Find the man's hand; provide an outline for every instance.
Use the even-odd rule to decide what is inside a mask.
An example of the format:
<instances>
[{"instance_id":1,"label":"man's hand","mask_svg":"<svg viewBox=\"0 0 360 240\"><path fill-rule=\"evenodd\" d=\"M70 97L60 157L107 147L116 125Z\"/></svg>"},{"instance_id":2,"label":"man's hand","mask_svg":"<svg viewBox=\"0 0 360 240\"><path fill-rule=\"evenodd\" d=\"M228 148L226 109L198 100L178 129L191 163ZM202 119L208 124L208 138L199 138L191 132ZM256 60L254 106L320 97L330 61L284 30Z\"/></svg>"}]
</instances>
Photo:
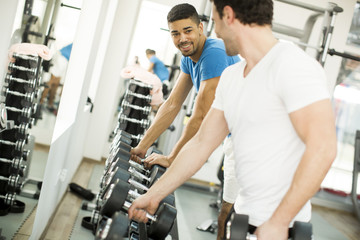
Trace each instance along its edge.
<instances>
[{"instance_id":1,"label":"man's hand","mask_svg":"<svg viewBox=\"0 0 360 240\"><path fill-rule=\"evenodd\" d=\"M140 164L141 164L142 161L141 160L143 157L144 159L147 151L147 149L144 149L138 146L136 147L131 149L130 154L131 152L131 160L132 160Z\"/></svg>"},{"instance_id":2,"label":"man's hand","mask_svg":"<svg viewBox=\"0 0 360 240\"><path fill-rule=\"evenodd\" d=\"M154 215L159 206L159 202L155 201L152 197L149 196L149 194L144 194L139 197L132 203L130 208L128 210L128 215L129 219L132 219L139 222L144 222L145 224L148 220L146 216L146 212L147 213Z\"/></svg>"},{"instance_id":3,"label":"man's hand","mask_svg":"<svg viewBox=\"0 0 360 240\"><path fill-rule=\"evenodd\" d=\"M144 163L145 167L150 168L152 165L157 164L162 166L166 168L167 168L171 165L172 161L170 158L170 157L155 153L152 153L151 155L144 160Z\"/></svg>"},{"instance_id":4,"label":"man's hand","mask_svg":"<svg viewBox=\"0 0 360 240\"><path fill-rule=\"evenodd\" d=\"M270 220L260 225L255 232L255 235L257 235L257 239L266 240L287 240L288 238L288 226L286 225L282 225L276 224L272 222Z\"/></svg>"}]
</instances>

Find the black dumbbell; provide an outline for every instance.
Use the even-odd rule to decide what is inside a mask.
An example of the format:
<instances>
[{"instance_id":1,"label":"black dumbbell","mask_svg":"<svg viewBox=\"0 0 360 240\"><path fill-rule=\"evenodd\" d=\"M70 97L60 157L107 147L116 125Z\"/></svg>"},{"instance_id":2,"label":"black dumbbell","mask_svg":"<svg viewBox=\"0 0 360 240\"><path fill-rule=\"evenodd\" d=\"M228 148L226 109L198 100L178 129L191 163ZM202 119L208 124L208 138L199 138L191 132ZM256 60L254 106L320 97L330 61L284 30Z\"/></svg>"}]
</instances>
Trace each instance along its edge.
<instances>
[{"instance_id":1,"label":"black dumbbell","mask_svg":"<svg viewBox=\"0 0 360 240\"><path fill-rule=\"evenodd\" d=\"M12 175L8 177L6 177L0 176L0 194L4 195L4 194L13 192L20 193L21 188L20 177L19 175Z\"/></svg>"},{"instance_id":2,"label":"black dumbbell","mask_svg":"<svg viewBox=\"0 0 360 240\"><path fill-rule=\"evenodd\" d=\"M9 88L12 89L14 88L11 86L19 86L15 88L17 89L17 90L24 93L24 91L27 92L34 92L37 87L37 80L35 79L26 80L19 78L13 77L12 75L8 74L5 77L5 83L9 84ZM22 88L23 90L23 91L21 90Z\"/></svg>"},{"instance_id":3,"label":"black dumbbell","mask_svg":"<svg viewBox=\"0 0 360 240\"><path fill-rule=\"evenodd\" d=\"M149 84L145 83L140 80L136 79L130 79L129 84L129 86L133 85L148 89L149 90L153 89L153 86Z\"/></svg>"},{"instance_id":4,"label":"black dumbbell","mask_svg":"<svg viewBox=\"0 0 360 240\"><path fill-rule=\"evenodd\" d=\"M115 145L116 144L120 141L126 143L126 144L131 145L132 140L131 139L131 134L128 133L122 130L120 130L117 126L116 129L112 132L114 132L114 137L112 141L111 145Z\"/></svg>"},{"instance_id":5,"label":"black dumbbell","mask_svg":"<svg viewBox=\"0 0 360 240\"><path fill-rule=\"evenodd\" d=\"M248 227L249 215L237 214L233 212L230 217L225 226L225 240L255 240L257 239L256 235L248 233ZM312 240L312 227L311 223L308 223L296 221L293 226L293 236L288 236L293 240Z\"/></svg>"},{"instance_id":6,"label":"black dumbbell","mask_svg":"<svg viewBox=\"0 0 360 240\"><path fill-rule=\"evenodd\" d=\"M23 100L30 103L34 103L33 102L35 98L34 92L20 93L22 92L12 91L8 88L6 88L4 87L2 91L3 94L6 98L9 94L10 95L17 97L21 100Z\"/></svg>"},{"instance_id":7,"label":"black dumbbell","mask_svg":"<svg viewBox=\"0 0 360 240\"><path fill-rule=\"evenodd\" d=\"M10 62L8 66L8 69L11 71L20 71L25 72L33 76L35 76L37 71L37 68L30 68L22 66L17 65L14 63Z\"/></svg>"},{"instance_id":8,"label":"black dumbbell","mask_svg":"<svg viewBox=\"0 0 360 240\"><path fill-rule=\"evenodd\" d=\"M18 175L23 178L26 167L27 166L23 165L23 161L22 158L16 157L12 159L12 160L4 158L0 158L0 175L5 177L9 177L11 175Z\"/></svg>"},{"instance_id":9,"label":"black dumbbell","mask_svg":"<svg viewBox=\"0 0 360 240\"><path fill-rule=\"evenodd\" d=\"M162 203L159 207L154 215L146 214L147 218L151 220L147 230L148 234L148 237L156 239L163 239L167 236L171 229L175 220L177 212L174 207L166 203ZM127 183L120 181L115 184L112 184L108 190L105 194L104 203L99 213L106 216L111 217L113 213L120 210L126 212L131 205L131 202L127 201L128 195L129 193L124 191L127 187Z\"/></svg>"},{"instance_id":10,"label":"black dumbbell","mask_svg":"<svg viewBox=\"0 0 360 240\"><path fill-rule=\"evenodd\" d=\"M17 152L21 152L22 153L24 151L25 143L26 145L25 140L18 140L14 142L4 140L0 140L0 146L10 146L10 150L11 149Z\"/></svg>"},{"instance_id":11,"label":"black dumbbell","mask_svg":"<svg viewBox=\"0 0 360 240\"><path fill-rule=\"evenodd\" d=\"M25 55L26 54L13 53L13 57L15 58L15 62L18 62L20 60L24 60L31 64L32 65L37 66L38 62L38 58L37 56Z\"/></svg>"},{"instance_id":12,"label":"black dumbbell","mask_svg":"<svg viewBox=\"0 0 360 240\"><path fill-rule=\"evenodd\" d=\"M97 233L96 232L97 227L101 217L98 210L93 210L91 216L87 216L82 218L81 226L82 226L87 229L92 231L93 234Z\"/></svg>"},{"instance_id":13,"label":"black dumbbell","mask_svg":"<svg viewBox=\"0 0 360 240\"><path fill-rule=\"evenodd\" d=\"M116 167L118 167L123 168L123 169L128 171L132 176L132 177L136 179L147 186L152 186L155 181L160 178L165 171L163 167L156 165L154 165L151 169L149 173L149 175L144 175L146 174L140 172L135 168L131 165L134 164L132 165L136 164L132 161L126 161L120 158L117 159L117 160L112 163L109 169L109 171L110 171Z\"/></svg>"},{"instance_id":14,"label":"black dumbbell","mask_svg":"<svg viewBox=\"0 0 360 240\"><path fill-rule=\"evenodd\" d=\"M11 205L9 206L13 205L14 202L16 198L16 194L14 193L7 193L4 195L0 195L0 200L3 204L7 205Z\"/></svg>"},{"instance_id":15,"label":"black dumbbell","mask_svg":"<svg viewBox=\"0 0 360 240\"><path fill-rule=\"evenodd\" d=\"M20 126L14 125L11 129L7 129L3 131L0 133L0 137L2 140L14 142L18 140L25 140L26 143L28 143L30 135L29 135L28 131L29 127L27 123L23 123L19 125Z\"/></svg>"},{"instance_id":16,"label":"black dumbbell","mask_svg":"<svg viewBox=\"0 0 360 240\"><path fill-rule=\"evenodd\" d=\"M150 95L146 95L140 94L133 92L128 89L127 89L124 96L124 100L128 101L129 103L133 103L134 105L134 99L133 99L134 97L137 98L141 99L148 103L150 103L152 99L152 96ZM139 105L142 106L144 105Z\"/></svg>"},{"instance_id":17,"label":"black dumbbell","mask_svg":"<svg viewBox=\"0 0 360 240\"><path fill-rule=\"evenodd\" d=\"M142 112L147 115L151 112L151 106L140 106L132 104L126 101L123 101L121 105L121 108L131 108Z\"/></svg>"},{"instance_id":18,"label":"black dumbbell","mask_svg":"<svg viewBox=\"0 0 360 240\"><path fill-rule=\"evenodd\" d=\"M95 239L98 240L121 240L125 239L128 235L129 221L128 219L123 213L119 212L115 212L111 218L104 217L104 219L102 219L98 225L98 230L97 228Z\"/></svg>"},{"instance_id":19,"label":"black dumbbell","mask_svg":"<svg viewBox=\"0 0 360 240\"><path fill-rule=\"evenodd\" d=\"M120 115L118 119L119 122L122 123L129 122L137 124L143 128L147 129L150 125L150 121L146 119L143 119L139 120L134 118L130 118L123 114L120 114Z\"/></svg>"},{"instance_id":20,"label":"black dumbbell","mask_svg":"<svg viewBox=\"0 0 360 240\"><path fill-rule=\"evenodd\" d=\"M30 128L32 127L34 123L34 119L30 116L32 116L32 108L28 107L22 108L21 109L14 107L6 106L7 114L7 118L14 121L16 125L20 125L22 123L28 123L28 127Z\"/></svg>"},{"instance_id":21,"label":"black dumbbell","mask_svg":"<svg viewBox=\"0 0 360 240\"><path fill-rule=\"evenodd\" d=\"M122 141L118 141L118 142L111 145L110 148L109 154L111 155L113 153L117 151L117 149L121 148L122 149L128 152L130 152L132 148L131 145L126 143Z\"/></svg>"}]
</instances>

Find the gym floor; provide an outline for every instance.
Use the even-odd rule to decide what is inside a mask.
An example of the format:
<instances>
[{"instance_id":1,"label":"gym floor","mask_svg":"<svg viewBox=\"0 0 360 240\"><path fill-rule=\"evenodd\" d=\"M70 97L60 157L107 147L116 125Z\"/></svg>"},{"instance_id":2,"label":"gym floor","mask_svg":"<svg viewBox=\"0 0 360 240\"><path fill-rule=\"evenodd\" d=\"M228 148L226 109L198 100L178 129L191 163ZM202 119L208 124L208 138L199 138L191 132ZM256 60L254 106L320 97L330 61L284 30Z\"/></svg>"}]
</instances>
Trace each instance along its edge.
<instances>
[{"instance_id":1,"label":"gym floor","mask_svg":"<svg viewBox=\"0 0 360 240\"><path fill-rule=\"evenodd\" d=\"M217 200L217 193L214 187L207 184L207 183L195 180L191 180L175 191L177 213L177 226L180 240L207 240L216 239L216 233L205 232L197 230L197 226L207 222L209 225L217 216L217 209L208 206ZM340 211L313 205L313 215L314 239L319 240L358 240L360 235L360 222L356 219L352 213ZM60 239L72 239L76 240L85 239L92 239L92 234L87 230L82 228L78 221L83 200L68 190L61 202L51 222L47 223L47 227L41 239ZM84 159L72 180L85 188L89 188L95 192L97 190L90 186L96 185L99 178L96 175L103 166L104 162L100 163L89 159ZM28 217L17 232L12 239L18 240L27 239L30 237L36 211L36 208ZM37 144L34 149L38 160L45 161L40 158L46 158L48 149L42 145ZM32 164L37 164L34 159ZM78 237L83 233L83 237Z\"/></svg>"}]
</instances>

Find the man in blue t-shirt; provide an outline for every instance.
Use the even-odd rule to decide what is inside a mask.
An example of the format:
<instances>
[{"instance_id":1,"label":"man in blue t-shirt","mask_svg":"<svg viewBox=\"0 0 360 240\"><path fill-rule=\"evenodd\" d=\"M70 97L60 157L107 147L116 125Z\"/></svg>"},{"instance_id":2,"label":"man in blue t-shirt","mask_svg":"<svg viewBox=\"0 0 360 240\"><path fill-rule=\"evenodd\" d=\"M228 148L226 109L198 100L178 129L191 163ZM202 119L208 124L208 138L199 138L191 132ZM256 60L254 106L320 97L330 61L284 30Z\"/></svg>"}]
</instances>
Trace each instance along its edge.
<instances>
[{"instance_id":1,"label":"man in blue t-shirt","mask_svg":"<svg viewBox=\"0 0 360 240\"><path fill-rule=\"evenodd\" d=\"M155 50L150 49L146 49L146 55L150 62L150 64L148 70L149 72L153 72L154 74L158 76L161 81L163 85L163 94L164 96L168 94L169 72L169 71L161 60L157 57L156 58L156 54Z\"/></svg>"},{"instance_id":2,"label":"man in blue t-shirt","mask_svg":"<svg viewBox=\"0 0 360 240\"><path fill-rule=\"evenodd\" d=\"M182 105L193 86L194 86L197 92L197 96L192 115L188 121L179 140L174 147L171 153L167 156L157 154L153 154L145 159L144 164L150 166L154 164L158 164L165 167L169 167L181 149L196 133L210 108L215 97L215 91L222 73L224 69L240 60L238 56L231 57L226 54L223 40L207 38L203 32L203 25L200 21L198 14L193 6L185 3L174 6L170 11L167 17L169 29L174 45L180 50L183 56L181 60L181 71L174 87L170 94L169 98L162 104L155 117L152 124L143 138L136 147L131 150L133 160L137 160L137 157L144 158L148 149L153 143L171 124L180 110Z\"/></svg>"}]
</instances>

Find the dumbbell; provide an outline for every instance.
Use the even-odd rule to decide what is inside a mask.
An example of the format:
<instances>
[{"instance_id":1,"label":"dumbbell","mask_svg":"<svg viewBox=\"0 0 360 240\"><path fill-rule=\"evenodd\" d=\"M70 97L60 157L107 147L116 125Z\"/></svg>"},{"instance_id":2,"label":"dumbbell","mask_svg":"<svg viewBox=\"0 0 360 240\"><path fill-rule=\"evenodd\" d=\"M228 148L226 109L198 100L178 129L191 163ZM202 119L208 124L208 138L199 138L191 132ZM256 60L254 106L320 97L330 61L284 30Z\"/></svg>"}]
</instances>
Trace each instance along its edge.
<instances>
[{"instance_id":1,"label":"dumbbell","mask_svg":"<svg viewBox=\"0 0 360 240\"><path fill-rule=\"evenodd\" d=\"M3 140L14 142L18 140L25 140L26 143L28 143L30 135L29 136L28 129L29 127L27 123L23 123L19 125L20 126L14 125L11 129L7 129L1 132L0 134L0 138Z\"/></svg>"},{"instance_id":2,"label":"dumbbell","mask_svg":"<svg viewBox=\"0 0 360 240\"><path fill-rule=\"evenodd\" d=\"M131 85L135 85L141 87L146 88L150 90L153 89L153 86L149 84L147 84L141 81L142 80L134 79L130 79L129 83L129 87Z\"/></svg>"},{"instance_id":3,"label":"dumbbell","mask_svg":"<svg viewBox=\"0 0 360 240\"><path fill-rule=\"evenodd\" d=\"M11 150L12 149L17 152L23 152L24 150L25 144L25 140L18 140L15 142L8 141L4 140L0 140L0 146L11 146Z\"/></svg>"},{"instance_id":4,"label":"dumbbell","mask_svg":"<svg viewBox=\"0 0 360 240\"><path fill-rule=\"evenodd\" d=\"M120 212L115 212L111 218L104 217L104 218L98 225L98 230L97 228L95 239L98 240L122 240L127 237L128 234L129 222L128 218L122 213Z\"/></svg>"},{"instance_id":5,"label":"dumbbell","mask_svg":"<svg viewBox=\"0 0 360 240\"><path fill-rule=\"evenodd\" d=\"M10 62L8 66L8 69L11 71L22 71L32 75L35 76L37 71L37 68L28 68L23 66L19 66L14 63Z\"/></svg>"},{"instance_id":6,"label":"dumbbell","mask_svg":"<svg viewBox=\"0 0 360 240\"><path fill-rule=\"evenodd\" d=\"M120 141L125 143L129 145L131 145L132 140L131 139L131 134L128 133L122 130L117 126L114 130L113 133L114 133L114 137L111 143L111 146L116 144Z\"/></svg>"},{"instance_id":7,"label":"dumbbell","mask_svg":"<svg viewBox=\"0 0 360 240\"><path fill-rule=\"evenodd\" d=\"M142 112L147 115L151 112L151 106L144 106L144 107L132 104L126 101L122 101L121 108L131 108Z\"/></svg>"},{"instance_id":8,"label":"dumbbell","mask_svg":"<svg viewBox=\"0 0 360 240\"><path fill-rule=\"evenodd\" d=\"M123 114L122 113L118 119L119 122L122 123L129 122L137 124L146 129L147 128L150 126L150 121L146 119L143 119L139 120L134 118L130 118Z\"/></svg>"},{"instance_id":9,"label":"dumbbell","mask_svg":"<svg viewBox=\"0 0 360 240\"><path fill-rule=\"evenodd\" d=\"M13 120L14 121L16 125L20 125L22 123L28 123L28 127L30 128L33 126L34 122L34 119L30 116L32 116L32 108L28 107L23 108L19 109L20 108L6 106L7 113L8 117L9 120Z\"/></svg>"},{"instance_id":10,"label":"dumbbell","mask_svg":"<svg viewBox=\"0 0 360 240\"><path fill-rule=\"evenodd\" d=\"M0 194L4 195L5 194L9 192L14 192L19 193L21 188L20 178L19 175L9 175L11 176L7 177L0 176Z\"/></svg>"},{"instance_id":11,"label":"dumbbell","mask_svg":"<svg viewBox=\"0 0 360 240\"><path fill-rule=\"evenodd\" d=\"M248 233L248 227L249 215L237 214L233 212L230 217L225 226L225 240L255 240L257 239L256 235ZM312 240L312 227L311 223L308 223L296 221L293 226L293 236L290 236L290 239L295 240Z\"/></svg>"},{"instance_id":12,"label":"dumbbell","mask_svg":"<svg viewBox=\"0 0 360 240\"><path fill-rule=\"evenodd\" d=\"M126 150L124 151L130 152L132 148L131 145L126 143L122 141L119 141L111 144L109 153L110 155L114 153L115 151L116 153L116 150L120 148L121 149Z\"/></svg>"},{"instance_id":13,"label":"dumbbell","mask_svg":"<svg viewBox=\"0 0 360 240\"><path fill-rule=\"evenodd\" d=\"M25 107L31 107L34 101L34 92L28 93L21 93L16 91L12 91L7 88L4 88L2 91L2 95L5 97L2 97L2 102L6 102L4 103L8 106L20 108Z\"/></svg>"},{"instance_id":14,"label":"dumbbell","mask_svg":"<svg viewBox=\"0 0 360 240\"><path fill-rule=\"evenodd\" d=\"M36 89L37 85L37 83L36 79L25 80L20 78L13 77L12 75L8 74L6 74L5 79L5 83L7 83L11 86L13 84L23 85L24 90L25 90L28 92L32 92Z\"/></svg>"},{"instance_id":15,"label":"dumbbell","mask_svg":"<svg viewBox=\"0 0 360 240\"><path fill-rule=\"evenodd\" d=\"M94 211L93 209L91 216L87 216L82 218L81 226L85 227L86 229L91 230L94 235L96 232L97 227L101 217L99 213L99 210L95 209Z\"/></svg>"},{"instance_id":16,"label":"dumbbell","mask_svg":"<svg viewBox=\"0 0 360 240\"><path fill-rule=\"evenodd\" d=\"M22 158L16 157L12 159L12 160L4 158L0 158L0 175L6 177L8 177L13 174L18 175L23 178L26 167L26 166L22 164L23 162Z\"/></svg>"},{"instance_id":17,"label":"dumbbell","mask_svg":"<svg viewBox=\"0 0 360 240\"><path fill-rule=\"evenodd\" d=\"M14 202L16 198L16 194L14 193L7 193L4 195L0 195L0 199L3 204L8 205L12 205Z\"/></svg>"},{"instance_id":18,"label":"dumbbell","mask_svg":"<svg viewBox=\"0 0 360 240\"><path fill-rule=\"evenodd\" d=\"M38 63L38 58L37 56L27 55L17 53L13 53L13 57L17 60L27 60L27 61L37 65Z\"/></svg>"},{"instance_id":19,"label":"dumbbell","mask_svg":"<svg viewBox=\"0 0 360 240\"><path fill-rule=\"evenodd\" d=\"M154 165L150 170L145 169L140 165L136 163L131 160L127 161L120 158L118 158L113 162L112 162L108 170L106 171L110 171L115 168L118 167L128 171L134 178L140 181L147 186L152 186L154 182L162 176L162 175L166 170L166 169L158 165Z\"/></svg>"},{"instance_id":20,"label":"dumbbell","mask_svg":"<svg viewBox=\"0 0 360 240\"><path fill-rule=\"evenodd\" d=\"M175 220L177 212L175 208L166 203L162 203L159 207L155 213L155 215L146 214L147 218L151 220L149 225L147 229L148 237L156 239L163 239L167 236L171 229ZM121 184L125 185L125 189L127 187L125 182L119 181L118 183L112 184L106 193L105 192L104 201L105 201L99 213L106 216L111 217L113 213L120 210L126 212L131 205L131 202L127 201L128 196L129 192L125 192Z\"/></svg>"},{"instance_id":21,"label":"dumbbell","mask_svg":"<svg viewBox=\"0 0 360 240\"><path fill-rule=\"evenodd\" d=\"M134 103L134 99L133 99L134 97L137 98L144 100L148 103L150 103L152 99L152 96L150 95L146 95L140 94L133 92L128 89L127 89L124 96L124 100L128 101L130 103Z\"/></svg>"}]
</instances>

